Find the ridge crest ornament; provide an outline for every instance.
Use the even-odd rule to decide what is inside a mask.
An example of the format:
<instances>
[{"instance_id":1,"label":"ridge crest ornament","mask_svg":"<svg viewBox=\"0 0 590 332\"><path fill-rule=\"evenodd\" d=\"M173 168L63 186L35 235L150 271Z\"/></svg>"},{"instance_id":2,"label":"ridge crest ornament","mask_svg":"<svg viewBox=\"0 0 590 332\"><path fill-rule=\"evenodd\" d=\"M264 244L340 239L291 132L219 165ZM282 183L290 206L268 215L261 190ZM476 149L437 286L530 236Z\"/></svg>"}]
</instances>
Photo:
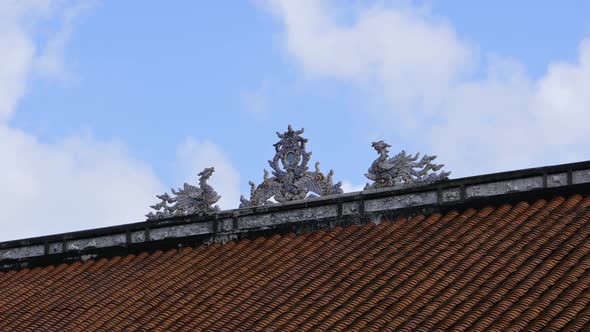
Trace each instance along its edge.
<instances>
[{"instance_id":1,"label":"ridge crest ornament","mask_svg":"<svg viewBox=\"0 0 590 332\"><path fill-rule=\"evenodd\" d=\"M240 208L264 205L274 203L268 199L273 198L278 202L300 200L310 197L324 196L343 193L341 187L342 183L333 184L333 169L326 176L320 171L319 162L315 162L315 171L308 171L307 165L311 158L312 153L306 151L306 144L308 140L300 136L305 129L294 130L290 124L287 131L283 133L276 133L280 141L274 144L275 150L274 159L267 161L272 169L272 177L270 177L268 171L264 169L264 181L257 186L254 182L250 181L251 192L249 201L242 194Z\"/></svg>"},{"instance_id":2,"label":"ridge crest ornament","mask_svg":"<svg viewBox=\"0 0 590 332\"><path fill-rule=\"evenodd\" d=\"M145 216L150 220L154 220L178 216L184 216L196 214L199 215L221 211L217 205L213 206L221 197L217 193L207 182L214 171L214 166L206 169L199 173L199 187L186 183L176 191L171 187L171 192L176 197L172 197L167 193L155 196L161 200L160 203L149 206L158 212L155 213L151 212Z\"/></svg>"},{"instance_id":3,"label":"ridge crest ornament","mask_svg":"<svg viewBox=\"0 0 590 332\"><path fill-rule=\"evenodd\" d=\"M372 184L367 184L364 189L374 189L391 187L396 188L410 187L416 185L428 184L448 179L451 172L445 172L435 173L445 165L431 163L438 156L430 156L426 155L419 161L420 152L415 155L408 154L403 150L398 154L393 157L389 158L389 145L382 140L377 142L373 142L372 146L377 152L379 156L372 164L365 176L375 182Z\"/></svg>"}]
</instances>

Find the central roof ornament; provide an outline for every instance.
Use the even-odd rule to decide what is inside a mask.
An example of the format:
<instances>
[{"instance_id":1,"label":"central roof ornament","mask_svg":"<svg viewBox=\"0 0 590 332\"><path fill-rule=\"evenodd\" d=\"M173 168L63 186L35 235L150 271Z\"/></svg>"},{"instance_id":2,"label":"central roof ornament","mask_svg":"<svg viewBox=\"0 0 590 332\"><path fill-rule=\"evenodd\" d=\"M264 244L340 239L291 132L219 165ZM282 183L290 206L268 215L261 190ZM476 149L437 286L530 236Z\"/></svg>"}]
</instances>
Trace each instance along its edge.
<instances>
[{"instance_id":1,"label":"central roof ornament","mask_svg":"<svg viewBox=\"0 0 590 332\"><path fill-rule=\"evenodd\" d=\"M320 171L319 162L315 162L315 172L308 171L307 165L310 160L312 153L306 151L306 144L308 140L300 136L305 130L294 130L290 124L287 131L282 134L278 132L276 133L280 140L275 145L275 155L273 159L268 161L271 168L273 177L269 177L268 171L264 169L264 181L257 187L254 182L250 181L251 192L249 201L242 194L240 208L270 204L274 203L268 199L273 198L278 202L283 202L304 199L310 197L324 196L343 193L340 182L333 184L333 169L326 176Z\"/></svg>"},{"instance_id":2,"label":"central roof ornament","mask_svg":"<svg viewBox=\"0 0 590 332\"><path fill-rule=\"evenodd\" d=\"M442 171L439 173L435 173L445 165L431 163L438 156L431 156L425 155L418 163L419 153L415 155L408 154L403 150L398 154L393 157L389 158L389 145L382 140L377 142L372 142L372 147L378 152L379 156L372 164L365 176L369 179L374 181L374 183L365 185L365 189L374 189L391 187L396 188L401 188L421 184L426 184L446 180L451 173Z\"/></svg>"}]
</instances>

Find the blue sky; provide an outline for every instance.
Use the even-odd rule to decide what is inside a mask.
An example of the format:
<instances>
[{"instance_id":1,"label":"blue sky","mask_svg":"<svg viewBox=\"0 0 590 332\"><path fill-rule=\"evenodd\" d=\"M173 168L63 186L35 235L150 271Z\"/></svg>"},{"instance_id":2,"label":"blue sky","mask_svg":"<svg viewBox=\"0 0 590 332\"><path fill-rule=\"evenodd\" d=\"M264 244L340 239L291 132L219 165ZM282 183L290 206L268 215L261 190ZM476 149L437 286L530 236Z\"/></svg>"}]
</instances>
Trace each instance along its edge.
<instances>
[{"instance_id":1,"label":"blue sky","mask_svg":"<svg viewBox=\"0 0 590 332\"><path fill-rule=\"evenodd\" d=\"M456 177L590 159L586 146L590 80L590 4L585 1L497 1L485 3L466 1L177 1L174 6L142 1L107 1L85 2L41 0L0 3L0 62L0 100L0 151L8 160L0 171L0 196L5 213L0 222L9 229L0 240L140 221L154 195L186 181L195 182L199 169L211 165L219 169L211 180L223 197L222 208L236 208L240 193L248 194L248 180L260 182L267 160L272 158L276 131L285 131L288 123L305 128L314 161L321 160L323 171L332 168L347 190L358 190L366 182L363 175L375 156L370 141L384 139L392 145L392 150L435 154Z\"/></svg>"}]
</instances>

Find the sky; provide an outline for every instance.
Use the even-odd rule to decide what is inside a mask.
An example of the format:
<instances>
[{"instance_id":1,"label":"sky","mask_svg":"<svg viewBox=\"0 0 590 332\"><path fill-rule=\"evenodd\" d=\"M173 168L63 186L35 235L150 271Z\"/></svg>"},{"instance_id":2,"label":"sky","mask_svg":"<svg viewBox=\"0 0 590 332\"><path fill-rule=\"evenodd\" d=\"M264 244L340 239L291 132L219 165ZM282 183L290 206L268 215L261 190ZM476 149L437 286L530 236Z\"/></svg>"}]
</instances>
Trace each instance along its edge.
<instances>
[{"instance_id":1,"label":"sky","mask_svg":"<svg viewBox=\"0 0 590 332\"><path fill-rule=\"evenodd\" d=\"M216 169L210 181L222 197L219 203L222 209L238 208L240 194L249 195L248 180L260 183L268 160L274 156L275 131L285 132L288 124L304 129L313 163L320 160L323 172L333 168L335 181L342 180L345 192L361 190L368 180L363 175L376 156L370 142L383 139L391 145L392 154L402 151L434 154L453 178L578 161L589 160L590 80L590 2L584 1L417 1L327 0L177 1L170 3L135 1L0 0L0 226L0 241L142 221L158 195L185 182L197 183L199 170L213 165Z\"/></svg>"}]
</instances>

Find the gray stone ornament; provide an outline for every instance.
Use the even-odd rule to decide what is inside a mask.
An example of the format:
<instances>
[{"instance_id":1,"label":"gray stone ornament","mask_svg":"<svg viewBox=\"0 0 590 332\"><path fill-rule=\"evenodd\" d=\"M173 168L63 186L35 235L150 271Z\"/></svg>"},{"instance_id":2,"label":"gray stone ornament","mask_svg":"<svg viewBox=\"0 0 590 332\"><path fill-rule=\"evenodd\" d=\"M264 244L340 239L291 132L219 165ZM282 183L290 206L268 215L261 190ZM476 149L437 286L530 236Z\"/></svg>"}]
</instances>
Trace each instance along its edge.
<instances>
[{"instance_id":1,"label":"gray stone ornament","mask_svg":"<svg viewBox=\"0 0 590 332\"><path fill-rule=\"evenodd\" d=\"M213 206L220 198L216 191L207 183L214 171L214 166L206 169L199 173L199 187L184 183L184 188L179 188L177 192L171 187L172 194L176 197L172 197L166 193L156 196L162 202L149 206L158 212L155 213L151 212L145 216L150 220L154 220L176 216L201 215L220 211L219 206Z\"/></svg>"},{"instance_id":2,"label":"gray stone ornament","mask_svg":"<svg viewBox=\"0 0 590 332\"><path fill-rule=\"evenodd\" d=\"M307 165L310 160L312 153L306 151L306 144L308 140L300 136L304 131L304 129L294 131L290 124L286 133L276 133L280 140L274 145L276 153L273 159L268 161L272 171L272 178L265 169L263 183L257 186L254 182L250 181L251 192L249 201L242 194L240 208L264 205L274 203L268 199L273 198L278 202L283 202L304 199L310 197L324 196L343 193L341 188L342 183L333 184L333 173L332 169L326 176L320 171L319 162L315 162L315 172L309 171Z\"/></svg>"},{"instance_id":3,"label":"gray stone ornament","mask_svg":"<svg viewBox=\"0 0 590 332\"><path fill-rule=\"evenodd\" d=\"M372 184L367 184L364 189L372 189L392 187L397 188L410 187L416 185L432 183L448 179L451 172L445 172L435 173L445 165L438 165L431 162L437 157L425 155L418 163L419 153L414 156L403 151L390 159L388 149L390 145L381 140L377 142L372 142L372 147L378 152L379 156L372 164L365 176L375 182Z\"/></svg>"}]
</instances>

